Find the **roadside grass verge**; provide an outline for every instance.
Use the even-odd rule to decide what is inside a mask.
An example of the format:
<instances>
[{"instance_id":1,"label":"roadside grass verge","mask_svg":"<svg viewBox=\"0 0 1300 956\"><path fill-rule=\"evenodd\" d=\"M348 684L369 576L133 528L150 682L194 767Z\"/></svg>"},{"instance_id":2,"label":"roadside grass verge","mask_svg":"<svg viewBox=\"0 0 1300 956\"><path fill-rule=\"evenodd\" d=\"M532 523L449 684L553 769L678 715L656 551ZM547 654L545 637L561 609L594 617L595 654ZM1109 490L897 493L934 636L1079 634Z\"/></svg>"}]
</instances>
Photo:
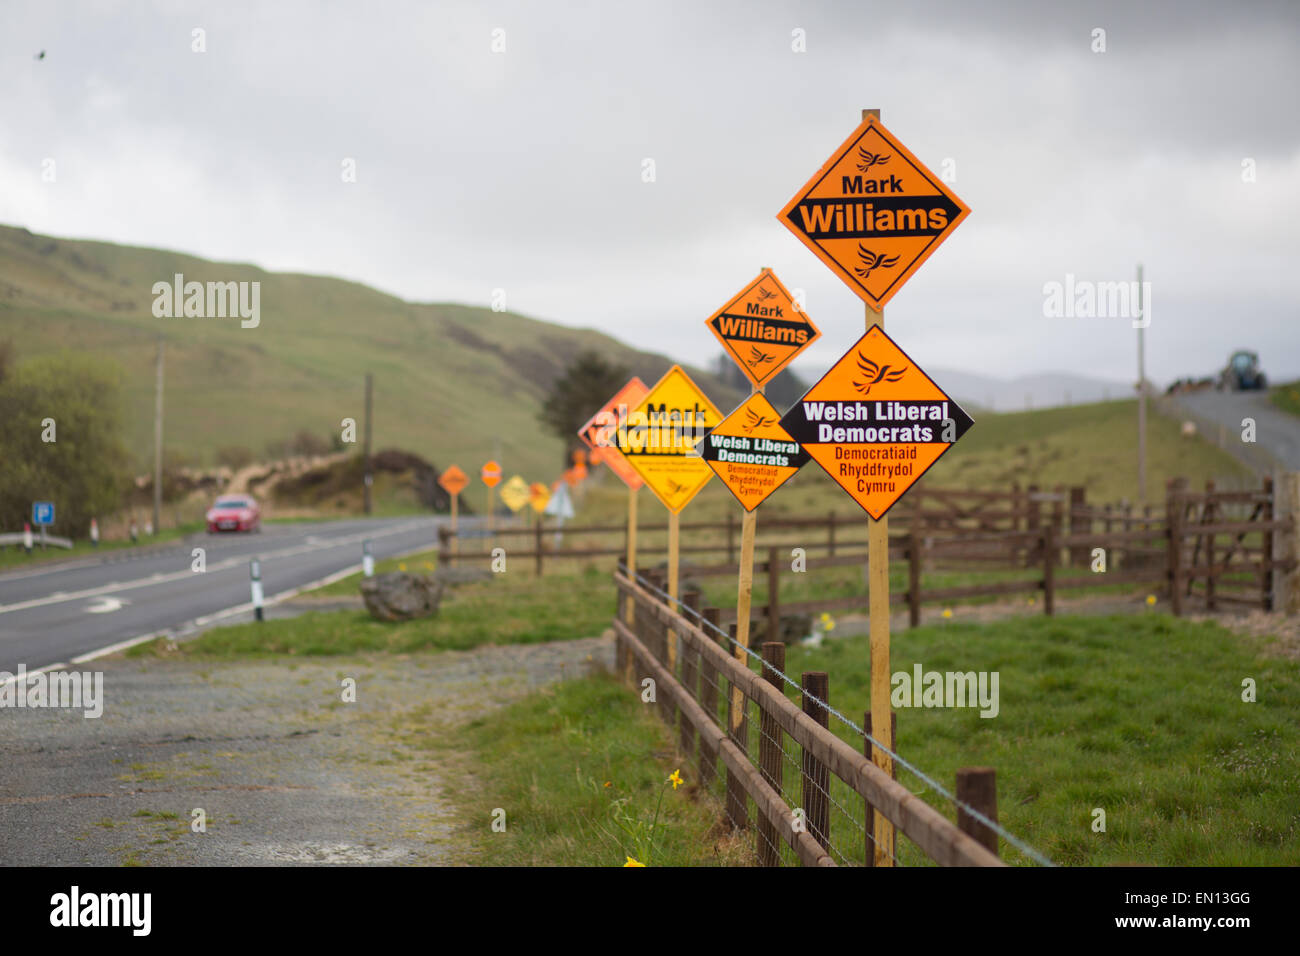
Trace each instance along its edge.
<instances>
[{"instance_id":1,"label":"roadside grass verge","mask_svg":"<svg viewBox=\"0 0 1300 956\"><path fill-rule=\"evenodd\" d=\"M161 639L142 644L125 652L130 656L156 656L162 654L224 658L239 656L334 655L362 652L404 653L439 650L464 650L488 644L528 644L596 636L608 627L614 613L614 601L606 575L594 571L589 575L537 578L521 575L494 575L492 579L448 588L437 617L394 623L374 621L365 610L311 612L292 618L251 622L215 628L177 645L176 651L165 650L169 643ZM356 594L355 587L342 593Z\"/></svg>"},{"instance_id":2,"label":"roadside grass verge","mask_svg":"<svg viewBox=\"0 0 1300 956\"><path fill-rule=\"evenodd\" d=\"M499 866L623 866L628 855L653 866L744 865L754 862L745 842L725 834L718 825L722 809L710 795L698 793L694 761L678 761L666 726L640 701L639 694L606 673L560 683L466 725L456 745L468 744L477 756L461 814L466 831L476 834L477 864ZM662 804L648 861L623 827L647 832L662 792ZM497 807L505 811L505 832L492 832L491 825ZM665 782L678 769L685 784L675 790Z\"/></svg>"},{"instance_id":3,"label":"roadside grass verge","mask_svg":"<svg viewBox=\"0 0 1300 956\"><path fill-rule=\"evenodd\" d=\"M160 529L156 534L141 538L139 542L133 543L129 540L102 540L97 548L92 546L89 540L74 540L72 549L53 547L42 550L37 543L31 555L26 554L21 545L0 547L0 570L16 569L27 566L94 556L105 553L147 548L176 541L204 530L205 526L202 521L184 523L176 527ZM34 542L39 542L39 531L33 530Z\"/></svg>"},{"instance_id":4,"label":"roadside grass verge","mask_svg":"<svg viewBox=\"0 0 1300 956\"><path fill-rule=\"evenodd\" d=\"M1018 618L980 625L951 621L893 634L891 671L911 673L918 662L925 671L999 672L999 713L982 719L977 708L898 708L898 752L951 790L960 766L991 766L997 769L999 821L1060 865L1297 865L1300 854L1300 663L1261 654L1265 640L1235 635L1212 623L1190 623L1153 611L1129 616ZM831 705L859 723L869 703L869 640L863 635L826 640L821 647L793 646L788 650L786 671L797 681L804 670L828 671ZM897 779L952 819L952 807L902 767ZM914 846L900 838L900 857L908 865L924 862ZM1256 681L1258 702L1242 702L1243 678ZM859 748L862 741L833 717L831 727ZM1092 832L1095 808L1106 811L1106 832ZM1019 863L1024 857L1003 843L1003 859Z\"/></svg>"},{"instance_id":5,"label":"roadside grass verge","mask_svg":"<svg viewBox=\"0 0 1300 956\"><path fill-rule=\"evenodd\" d=\"M1276 385L1270 389L1270 400L1278 408L1293 415L1300 417L1300 380Z\"/></svg>"}]
</instances>

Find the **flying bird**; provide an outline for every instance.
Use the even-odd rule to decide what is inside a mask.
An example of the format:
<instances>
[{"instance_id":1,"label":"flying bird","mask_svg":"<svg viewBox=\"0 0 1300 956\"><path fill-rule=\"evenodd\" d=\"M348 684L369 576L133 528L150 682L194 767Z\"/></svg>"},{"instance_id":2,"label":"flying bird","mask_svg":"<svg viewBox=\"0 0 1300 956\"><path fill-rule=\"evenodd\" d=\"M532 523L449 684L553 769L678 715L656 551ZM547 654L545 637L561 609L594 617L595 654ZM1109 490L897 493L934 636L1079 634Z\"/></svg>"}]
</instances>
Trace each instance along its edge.
<instances>
[{"instance_id":1,"label":"flying bird","mask_svg":"<svg viewBox=\"0 0 1300 956\"><path fill-rule=\"evenodd\" d=\"M887 364L882 367L864 357L859 350L858 355L858 366L868 381L863 382L855 381L853 383L864 395L868 394L871 387L883 381L891 383L897 382L908 371L907 367L891 371L891 366Z\"/></svg>"},{"instance_id":2,"label":"flying bird","mask_svg":"<svg viewBox=\"0 0 1300 956\"><path fill-rule=\"evenodd\" d=\"M771 419L756 412L752 409L747 409L746 414L747 418L746 423L741 429L748 434L752 433L755 429L772 423L776 419Z\"/></svg>"},{"instance_id":3,"label":"flying bird","mask_svg":"<svg viewBox=\"0 0 1300 956\"><path fill-rule=\"evenodd\" d=\"M853 271L860 277L866 279L875 268L890 268L897 264L899 256L892 256L876 255L859 242L858 255L863 267L855 267Z\"/></svg>"},{"instance_id":4,"label":"flying bird","mask_svg":"<svg viewBox=\"0 0 1300 956\"><path fill-rule=\"evenodd\" d=\"M760 302L770 298L776 297L776 293L770 291L760 286L757 291L757 297Z\"/></svg>"},{"instance_id":5,"label":"flying bird","mask_svg":"<svg viewBox=\"0 0 1300 956\"><path fill-rule=\"evenodd\" d=\"M858 150L858 154L861 161L857 164L857 168L863 172L868 171L871 167L887 163L892 155L872 153L864 147L859 146Z\"/></svg>"},{"instance_id":6,"label":"flying bird","mask_svg":"<svg viewBox=\"0 0 1300 956\"><path fill-rule=\"evenodd\" d=\"M763 365L774 361L775 356L763 352L756 347L751 347L751 351L749 363L752 366Z\"/></svg>"}]
</instances>

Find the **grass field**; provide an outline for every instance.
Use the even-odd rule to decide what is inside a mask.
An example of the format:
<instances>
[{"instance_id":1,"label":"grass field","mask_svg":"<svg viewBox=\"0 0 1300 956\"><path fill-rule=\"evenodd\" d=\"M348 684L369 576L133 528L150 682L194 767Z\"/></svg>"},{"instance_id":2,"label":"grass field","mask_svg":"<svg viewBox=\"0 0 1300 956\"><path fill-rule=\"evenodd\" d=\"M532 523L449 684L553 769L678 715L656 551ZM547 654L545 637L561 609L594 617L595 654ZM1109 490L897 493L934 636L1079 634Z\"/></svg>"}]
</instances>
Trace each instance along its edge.
<instances>
[{"instance_id":1,"label":"grass field","mask_svg":"<svg viewBox=\"0 0 1300 956\"><path fill-rule=\"evenodd\" d=\"M653 866L748 865L754 858L745 841L725 836L717 826L721 809L714 799L698 793L692 765L677 762L667 729L626 685L605 674L562 683L469 724L456 742L469 744L476 756L474 782L460 810L465 821L479 831L497 807L508 808L505 831L479 838L477 864L504 866L621 866L629 858ZM666 781L676 769L684 783L675 789Z\"/></svg>"},{"instance_id":2,"label":"grass field","mask_svg":"<svg viewBox=\"0 0 1300 956\"><path fill-rule=\"evenodd\" d=\"M1273 386L1270 390L1270 399L1275 406L1293 415L1300 416L1300 380Z\"/></svg>"},{"instance_id":3,"label":"grass field","mask_svg":"<svg viewBox=\"0 0 1300 956\"><path fill-rule=\"evenodd\" d=\"M1265 641L1237 636L1211 623L1192 623L1154 613L1123 617L1021 618L983 625L952 622L893 635L893 673L921 664L926 671L997 671L1000 675L1000 711L995 718L981 718L975 709L898 709L898 752L950 788L959 766L994 766L998 771L999 819L1005 827L1061 864L1286 865L1300 864L1300 754L1294 745L1300 728L1300 663L1263 654ZM786 672L828 671L831 704L858 720L868 707L869 649L864 635L789 650ZM1258 702L1242 702L1242 680L1256 681ZM1091 830L1096 808L1106 812L1106 832ZM899 780L916 792L923 784L900 770ZM927 791L925 799L941 809L945 802Z\"/></svg>"}]
</instances>

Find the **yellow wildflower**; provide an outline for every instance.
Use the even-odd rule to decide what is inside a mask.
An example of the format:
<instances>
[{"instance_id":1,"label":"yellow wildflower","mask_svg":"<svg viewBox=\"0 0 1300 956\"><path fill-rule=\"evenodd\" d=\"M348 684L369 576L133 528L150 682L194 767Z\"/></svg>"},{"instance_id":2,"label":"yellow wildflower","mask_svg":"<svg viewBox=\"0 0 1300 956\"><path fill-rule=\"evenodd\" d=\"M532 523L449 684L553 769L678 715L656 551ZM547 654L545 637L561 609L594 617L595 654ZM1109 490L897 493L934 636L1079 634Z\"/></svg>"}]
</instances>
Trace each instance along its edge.
<instances>
[{"instance_id":1,"label":"yellow wildflower","mask_svg":"<svg viewBox=\"0 0 1300 956\"><path fill-rule=\"evenodd\" d=\"M945 608L942 614L943 618L947 619L952 617L952 609Z\"/></svg>"},{"instance_id":2,"label":"yellow wildflower","mask_svg":"<svg viewBox=\"0 0 1300 956\"><path fill-rule=\"evenodd\" d=\"M674 770L669 779L673 785L673 789L676 790L678 786L684 784L684 780L681 778L679 770Z\"/></svg>"},{"instance_id":3,"label":"yellow wildflower","mask_svg":"<svg viewBox=\"0 0 1300 956\"><path fill-rule=\"evenodd\" d=\"M627 855L625 864L623 866L624 868L633 867L639 867L644 868L645 864L637 861L633 858Z\"/></svg>"},{"instance_id":4,"label":"yellow wildflower","mask_svg":"<svg viewBox=\"0 0 1300 956\"><path fill-rule=\"evenodd\" d=\"M1146 599L1147 606L1155 606L1157 598L1153 595L1148 595Z\"/></svg>"}]
</instances>

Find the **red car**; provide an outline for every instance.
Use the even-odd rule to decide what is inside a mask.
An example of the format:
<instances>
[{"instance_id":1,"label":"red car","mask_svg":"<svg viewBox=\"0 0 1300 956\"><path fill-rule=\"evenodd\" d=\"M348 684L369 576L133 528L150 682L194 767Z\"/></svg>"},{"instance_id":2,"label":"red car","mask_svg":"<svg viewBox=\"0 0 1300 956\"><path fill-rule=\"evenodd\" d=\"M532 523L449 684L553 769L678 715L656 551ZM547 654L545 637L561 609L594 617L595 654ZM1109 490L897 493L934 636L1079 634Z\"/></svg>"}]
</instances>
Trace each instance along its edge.
<instances>
[{"instance_id":1,"label":"red car","mask_svg":"<svg viewBox=\"0 0 1300 956\"><path fill-rule=\"evenodd\" d=\"M260 531L260 507L254 498L248 495L230 495L220 497L206 513L207 530L209 534L221 531Z\"/></svg>"}]
</instances>

